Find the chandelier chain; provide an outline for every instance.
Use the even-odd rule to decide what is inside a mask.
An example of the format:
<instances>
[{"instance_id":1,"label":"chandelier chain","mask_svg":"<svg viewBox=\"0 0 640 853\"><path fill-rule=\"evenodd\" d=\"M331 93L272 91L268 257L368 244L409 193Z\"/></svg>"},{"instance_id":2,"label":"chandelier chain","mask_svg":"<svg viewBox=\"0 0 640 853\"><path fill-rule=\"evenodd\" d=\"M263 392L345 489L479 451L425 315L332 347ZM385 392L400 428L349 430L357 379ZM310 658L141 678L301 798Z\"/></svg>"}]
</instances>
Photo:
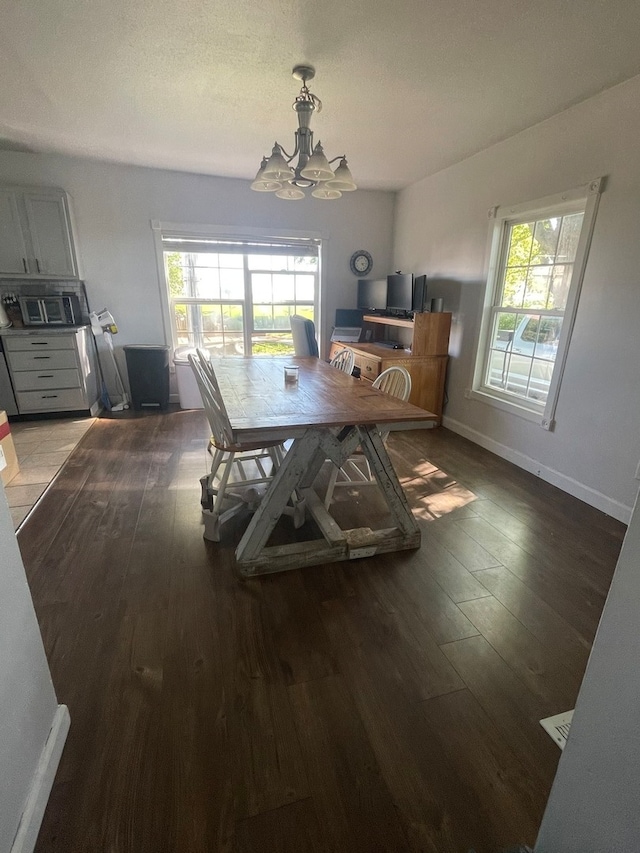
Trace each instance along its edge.
<instances>
[{"instance_id":1,"label":"chandelier chain","mask_svg":"<svg viewBox=\"0 0 640 853\"><path fill-rule=\"evenodd\" d=\"M312 104L315 111L319 113L322 109L322 101L314 94L310 91L305 82L302 86L299 94L292 105L292 109L296 110L296 104L302 102L308 102Z\"/></svg>"}]
</instances>

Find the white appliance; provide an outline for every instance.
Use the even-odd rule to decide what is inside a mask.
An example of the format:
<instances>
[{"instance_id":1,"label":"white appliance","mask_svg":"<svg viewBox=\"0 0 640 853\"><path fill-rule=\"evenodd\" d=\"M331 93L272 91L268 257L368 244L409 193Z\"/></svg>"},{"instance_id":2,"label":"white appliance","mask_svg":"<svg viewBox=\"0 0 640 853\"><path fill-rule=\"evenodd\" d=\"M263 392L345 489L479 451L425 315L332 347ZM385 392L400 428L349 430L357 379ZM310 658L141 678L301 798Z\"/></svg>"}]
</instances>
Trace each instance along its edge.
<instances>
[{"instance_id":1,"label":"white appliance","mask_svg":"<svg viewBox=\"0 0 640 853\"><path fill-rule=\"evenodd\" d=\"M122 411L129 408L130 402L115 357L112 338L113 334L117 334L118 330L113 316L106 308L98 312L93 312L89 315L93 334L96 340L96 346L102 374L102 401L108 409L115 412ZM115 380L116 392L120 398L120 402L114 405L111 402L106 386L101 358L105 354ZM105 346L102 352L97 345L99 339L104 340Z\"/></svg>"}]
</instances>

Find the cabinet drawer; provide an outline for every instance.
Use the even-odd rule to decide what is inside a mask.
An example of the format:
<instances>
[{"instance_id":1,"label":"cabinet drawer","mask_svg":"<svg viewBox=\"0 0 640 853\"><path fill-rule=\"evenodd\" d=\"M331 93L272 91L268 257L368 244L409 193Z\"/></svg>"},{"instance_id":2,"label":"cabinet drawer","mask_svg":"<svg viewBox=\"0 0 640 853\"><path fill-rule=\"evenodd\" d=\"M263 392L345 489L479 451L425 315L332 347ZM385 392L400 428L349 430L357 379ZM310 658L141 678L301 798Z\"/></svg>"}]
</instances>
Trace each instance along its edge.
<instances>
[{"instance_id":1,"label":"cabinet drawer","mask_svg":"<svg viewBox=\"0 0 640 853\"><path fill-rule=\"evenodd\" d=\"M36 371L23 371L14 373L13 378L14 387L16 391L24 391L58 389L68 389L81 387L80 377L78 371L74 369L62 370L49 370L45 369Z\"/></svg>"},{"instance_id":2,"label":"cabinet drawer","mask_svg":"<svg viewBox=\"0 0 640 853\"><path fill-rule=\"evenodd\" d=\"M380 360L374 357L366 357L356 353L355 358L355 366L360 368L362 376L368 379L373 380L380 374Z\"/></svg>"},{"instance_id":3,"label":"cabinet drawer","mask_svg":"<svg viewBox=\"0 0 640 853\"><path fill-rule=\"evenodd\" d=\"M45 350L8 352L8 359L13 374L22 371L50 372L54 370L75 369L77 365L75 350Z\"/></svg>"},{"instance_id":4,"label":"cabinet drawer","mask_svg":"<svg viewBox=\"0 0 640 853\"><path fill-rule=\"evenodd\" d=\"M86 409L88 407L83 391L79 389L66 389L16 392L18 407L21 414L30 412L76 410Z\"/></svg>"},{"instance_id":5,"label":"cabinet drawer","mask_svg":"<svg viewBox=\"0 0 640 853\"><path fill-rule=\"evenodd\" d=\"M49 335L43 334L24 335L6 336L3 341L4 348L6 352L34 351L57 350L75 350L75 336L70 334Z\"/></svg>"}]
</instances>

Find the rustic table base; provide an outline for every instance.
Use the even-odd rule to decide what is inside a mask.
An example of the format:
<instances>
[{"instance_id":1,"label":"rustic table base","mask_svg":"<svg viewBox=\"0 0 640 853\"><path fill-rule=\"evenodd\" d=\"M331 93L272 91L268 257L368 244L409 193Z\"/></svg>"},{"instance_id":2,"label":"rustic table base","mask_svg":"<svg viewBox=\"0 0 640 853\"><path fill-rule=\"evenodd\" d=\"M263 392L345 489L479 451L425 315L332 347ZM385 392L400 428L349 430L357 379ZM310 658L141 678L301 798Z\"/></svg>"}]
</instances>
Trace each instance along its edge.
<instances>
[{"instance_id":1,"label":"rustic table base","mask_svg":"<svg viewBox=\"0 0 640 853\"><path fill-rule=\"evenodd\" d=\"M421 543L420 532L376 426L372 425L346 426L336 435L330 430L310 427L293 443L258 509L252 518L236 550L237 565L241 574L246 577L332 562L368 557L378 553L419 548ZM342 531L313 489L312 484L327 458L340 467L359 446L368 460L396 525L379 531L366 527ZM267 547L267 541L282 514L292 493L297 489L305 500L306 508L322 532L323 539Z\"/></svg>"}]
</instances>

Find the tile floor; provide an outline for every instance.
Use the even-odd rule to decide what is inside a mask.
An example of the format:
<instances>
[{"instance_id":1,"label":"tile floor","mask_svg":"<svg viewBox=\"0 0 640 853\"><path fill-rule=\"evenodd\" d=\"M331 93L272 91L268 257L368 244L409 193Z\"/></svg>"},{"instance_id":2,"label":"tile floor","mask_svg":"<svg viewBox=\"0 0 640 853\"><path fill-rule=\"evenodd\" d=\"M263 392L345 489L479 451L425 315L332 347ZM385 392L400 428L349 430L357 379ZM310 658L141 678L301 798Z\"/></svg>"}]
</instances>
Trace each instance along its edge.
<instances>
[{"instance_id":1,"label":"tile floor","mask_svg":"<svg viewBox=\"0 0 640 853\"><path fill-rule=\"evenodd\" d=\"M19 527L82 437L94 422L95 418L66 418L62 419L22 422L11 422L11 433L18 458L20 472L5 488L15 528Z\"/></svg>"}]
</instances>

